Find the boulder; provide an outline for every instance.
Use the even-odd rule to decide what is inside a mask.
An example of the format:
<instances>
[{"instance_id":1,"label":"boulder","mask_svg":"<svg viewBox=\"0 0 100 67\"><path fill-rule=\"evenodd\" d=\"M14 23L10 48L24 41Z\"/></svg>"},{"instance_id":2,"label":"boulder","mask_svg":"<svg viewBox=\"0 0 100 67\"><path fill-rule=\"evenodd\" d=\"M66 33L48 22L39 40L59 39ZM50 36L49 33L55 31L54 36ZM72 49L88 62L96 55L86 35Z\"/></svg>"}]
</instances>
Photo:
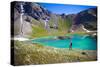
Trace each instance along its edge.
<instances>
[{"instance_id":1,"label":"boulder","mask_svg":"<svg viewBox=\"0 0 100 67\"><path fill-rule=\"evenodd\" d=\"M67 38L67 36L58 36L57 39L61 39L62 40Z\"/></svg>"}]
</instances>

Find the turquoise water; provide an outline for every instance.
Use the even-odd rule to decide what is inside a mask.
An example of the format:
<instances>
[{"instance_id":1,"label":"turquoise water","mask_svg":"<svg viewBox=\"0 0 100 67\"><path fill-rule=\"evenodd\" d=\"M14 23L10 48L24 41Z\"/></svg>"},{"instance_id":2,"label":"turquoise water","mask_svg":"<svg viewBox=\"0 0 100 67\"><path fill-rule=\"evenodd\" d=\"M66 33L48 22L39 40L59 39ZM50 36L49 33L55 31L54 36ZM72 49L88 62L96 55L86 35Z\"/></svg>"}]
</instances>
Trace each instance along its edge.
<instances>
[{"instance_id":1,"label":"turquoise water","mask_svg":"<svg viewBox=\"0 0 100 67\"><path fill-rule=\"evenodd\" d=\"M72 48L74 48L86 50L96 50L97 48L97 42L93 37L87 36L73 35L72 38ZM40 38L42 39L38 39L32 40L33 43L37 43L41 44L45 46L50 46L58 48L69 48L70 42L71 40L68 38L61 40L61 39L47 38Z\"/></svg>"}]
</instances>

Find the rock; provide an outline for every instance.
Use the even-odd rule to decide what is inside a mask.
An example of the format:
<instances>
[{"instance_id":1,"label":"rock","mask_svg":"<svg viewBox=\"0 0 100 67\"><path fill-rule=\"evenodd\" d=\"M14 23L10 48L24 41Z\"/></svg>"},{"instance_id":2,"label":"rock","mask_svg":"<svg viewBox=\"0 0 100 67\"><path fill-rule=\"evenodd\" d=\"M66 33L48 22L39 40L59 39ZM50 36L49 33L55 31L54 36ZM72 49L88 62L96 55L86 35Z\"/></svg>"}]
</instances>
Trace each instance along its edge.
<instances>
[{"instance_id":1,"label":"rock","mask_svg":"<svg viewBox=\"0 0 100 67\"><path fill-rule=\"evenodd\" d=\"M87 53L85 52L80 53L83 55L87 55Z\"/></svg>"},{"instance_id":2,"label":"rock","mask_svg":"<svg viewBox=\"0 0 100 67\"><path fill-rule=\"evenodd\" d=\"M58 36L57 38L62 40L68 38L65 36Z\"/></svg>"},{"instance_id":3,"label":"rock","mask_svg":"<svg viewBox=\"0 0 100 67\"><path fill-rule=\"evenodd\" d=\"M24 21L22 29L23 35L28 35L32 33L32 28L30 23L25 21Z\"/></svg>"},{"instance_id":4,"label":"rock","mask_svg":"<svg viewBox=\"0 0 100 67\"><path fill-rule=\"evenodd\" d=\"M29 16L23 15L22 17L22 21L21 23L20 13L16 19L14 19L14 36L20 35L25 36L27 36L32 33L32 32L31 19L28 19L27 22L25 18ZM16 12L15 11L15 13L16 13ZM15 16L16 18L16 15Z\"/></svg>"}]
</instances>

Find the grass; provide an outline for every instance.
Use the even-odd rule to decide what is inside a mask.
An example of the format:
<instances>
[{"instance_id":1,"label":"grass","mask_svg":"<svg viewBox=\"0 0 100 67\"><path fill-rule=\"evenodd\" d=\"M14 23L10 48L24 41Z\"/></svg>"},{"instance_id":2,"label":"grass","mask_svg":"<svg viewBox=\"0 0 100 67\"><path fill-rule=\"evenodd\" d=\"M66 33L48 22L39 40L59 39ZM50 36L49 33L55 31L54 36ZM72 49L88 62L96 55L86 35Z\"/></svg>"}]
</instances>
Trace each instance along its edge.
<instances>
[{"instance_id":1,"label":"grass","mask_svg":"<svg viewBox=\"0 0 100 67\"><path fill-rule=\"evenodd\" d=\"M40 44L33 44L29 42L23 42L15 41L14 46L14 57L15 55L14 60L15 61L14 65L21 65L36 64L44 64L59 63L74 62L90 61L95 61L97 57L96 56L96 51L94 50L83 50L77 49L69 50L64 48L64 49L59 48L55 48L47 46L43 46ZM86 54L87 55L83 55L82 52L85 52Z\"/></svg>"},{"instance_id":2,"label":"grass","mask_svg":"<svg viewBox=\"0 0 100 67\"><path fill-rule=\"evenodd\" d=\"M65 19L67 20L60 18L62 17L58 17L58 22L57 20L58 24L58 29L51 29L51 27L49 31L48 31L44 28L44 24L43 21L38 21L34 19L33 18L32 25L32 33L30 38L34 38L46 36L55 36L66 35L66 34L71 26L71 21L69 19ZM49 25L52 26L54 25L52 24L56 21L53 21L56 19L52 18L51 18L49 22Z\"/></svg>"},{"instance_id":3,"label":"grass","mask_svg":"<svg viewBox=\"0 0 100 67\"><path fill-rule=\"evenodd\" d=\"M68 18L66 19L64 19L59 16L57 18L58 21L56 21L58 24L58 29L50 28L49 32L48 30L44 28L44 21L40 20L41 21L38 21L34 19L32 21L32 32L30 36L29 37L30 39L43 37L46 36L44 37L51 36L64 36L68 35L66 36L70 35L69 36L73 34L77 34L82 35L89 34L87 33L80 28L75 32L69 32L71 33L67 32L70 30L72 23L72 19ZM53 24L55 21L54 17L53 19L52 17L49 22L49 25L52 26L53 26Z\"/></svg>"}]
</instances>

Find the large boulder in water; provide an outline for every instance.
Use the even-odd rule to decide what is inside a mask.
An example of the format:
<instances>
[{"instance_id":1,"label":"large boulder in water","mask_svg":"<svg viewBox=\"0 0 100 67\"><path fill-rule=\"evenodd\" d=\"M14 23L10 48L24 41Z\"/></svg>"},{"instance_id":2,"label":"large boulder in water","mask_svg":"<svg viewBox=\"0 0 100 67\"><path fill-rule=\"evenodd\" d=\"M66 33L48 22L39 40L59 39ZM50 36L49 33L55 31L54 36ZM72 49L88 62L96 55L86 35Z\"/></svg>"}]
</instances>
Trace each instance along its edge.
<instances>
[{"instance_id":1,"label":"large boulder in water","mask_svg":"<svg viewBox=\"0 0 100 67\"><path fill-rule=\"evenodd\" d=\"M67 36L58 36L57 39L61 39L62 40L67 38Z\"/></svg>"}]
</instances>

